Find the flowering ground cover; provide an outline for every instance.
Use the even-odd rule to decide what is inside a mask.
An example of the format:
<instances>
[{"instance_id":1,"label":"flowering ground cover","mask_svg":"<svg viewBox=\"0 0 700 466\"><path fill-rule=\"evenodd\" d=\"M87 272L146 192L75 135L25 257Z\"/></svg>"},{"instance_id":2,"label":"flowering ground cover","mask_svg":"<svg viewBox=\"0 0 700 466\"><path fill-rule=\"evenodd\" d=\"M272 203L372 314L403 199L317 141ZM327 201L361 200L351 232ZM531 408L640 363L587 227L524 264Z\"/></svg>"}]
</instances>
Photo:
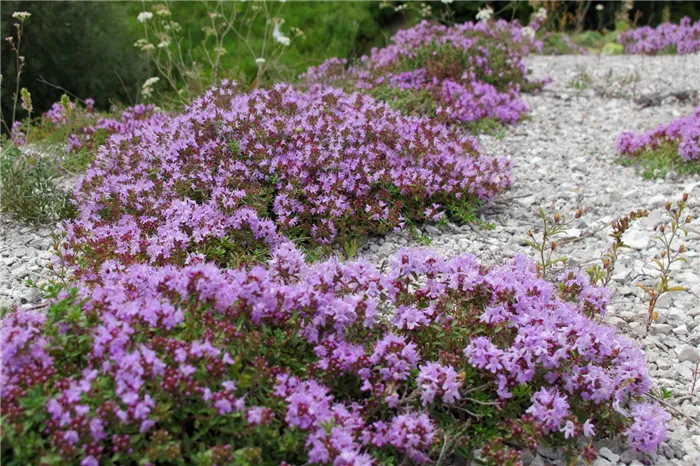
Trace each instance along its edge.
<instances>
[{"instance_id":1,"label":"flowering ground cover","mask_svg":"<svg viewBox=\"0 0 700 466\"><path fill-rule=\"evenodd\" d=\"M640 54L653 55L665 53L691 54L700 50L700 20L693 23L690 18L686 16L678 24L668 23L663 23L655 28L647 26L637 28L621 33L618 38L618 42L625 47L625 54Z\"/></svg>"},{"instance_id":2,"label":"flowering ground cover","mask_svg":"<svg viewBox=\"0 0 700 466\"><path fill-rule=\"evenodd\" d=\"M607 290L590 286L584 274L563 272L558 286L538 278L533 262L521 256L495 269L484 268L469 254L447 261L424 251L401 251L383 273L367 263L330 260L309 265L299 251L287 242L275 249L267 266L224 271L212 264L183 267L135 265L122 272L103 272L96 285L62 296L45 315L17 310L2 321L4 426L3 457L10 464L34 464L40 460L85 465L113 462L224 464L396 464L406 459L421 464L445 455L470 457L477 448L489 464L517 464L521 448L560 444L592 461L596 450L576 441L624 433L634 448L652 452L665 437L666 412L636 400L651 387L641 349L594 320L605 310Z\"/></svg>"},{"instance_id":3,"label":"flowering ground cover","mask_svg":"<svg viewBox=\"0 0 700 466\"><path fill-rule=\"evenodd\" d=\"M653 453L665 439L669 413L646 400L652 384L641 347L601 322L612 293L580 270L554 270L545 211L540 267L520 254L488 267L465 253L448 261L426 250L401 250L380 268L361 260L317 256L341 245L351 252L361 238L425 222L472 218L472 207L510 186L510 162L483 154L477 142L454 122L476 131L485 123L517 123L528 110L519 94L544 85L531 79L523 58L542 46L534 37L538 20L526 27L491 19L483 10L479 22L448 27L426 22L396 35L391 46L376 50L353 67L336 58L306 72L302 91L285 84L243 93L229 80L192 101L181 115L166 115L142 105L127 109L118 119L98 119L88 101L84 108L65 100L43 116L42 130L63 136L69 153L100 148L75 191L76 217L63 223L55 273L69 283L48 286L51 303L43 310L17 308L2 317L2 456L7 464L145 464L272 464L393 465L473 461L493 465L520 465L524 451L550 446L564 452L569 462L596 460L595 441L620 436L636 451ZM622 135L619 149L633 153L668 146L691 164L698 157L698 109L694 115L644 136ZM610 278L628 219L617 223L618 237L597 272ZM564 223L556 213L549 234L563 234Z\"/></svg>"},{"instance_id":4,"label":"flowering ground cover","mask_svg":"<svg viewBox=\"0 0 700 466\"><path fill-rule=\"evenodd\" d=\"M392 44L382 49L373 49L371 54L348 68L347 60L331 59L300 76L307 84L326 83L360 89L407 113L429 115L443 121L475 127L485 121L516 123L527 111L527 106L519 97L520 91L529 91L541 88L544 83L530 79L523 57L534 51L541 50L542 43L534 39L535 28L499 20L494 22L483 21L476 23L469 22L453 26L446 26L425 21L410 29L399 31L392 39Z\"/></svg>"},{"instance_id":5,"label":"flowering ground cover","mask_svg":"<svg viewBox=\"0 0 700 466\"><path fill-rule=\"evenodd\" d=\"M286 86L235 95L235 85L225 83L194 102L184 114L107 140L75 192L79 217L66 225L66 260L79 266L76 272L85 279L105 265L124 267L136 262L183 265L205 259L217 261L221 266L236 266L242 259L278 243L281 233L309 245L345 244L366 235L385 233L408 222L435 221L449 215L466 215L475 201L486 200L510 184L508 161L482 155L475 139L424 118L406 117L369 97L324 87L305 94Z\"/></svg>"},{"instance_id":6,"label":"flowering ground cover","mask_svg":"<svg viewBox=\"0 0 700 466\"><path fill-rule=\"evenodd\" d=\"M700 172L700 165L698 161L700 154L700 107L697 107L691 115L679 118L648 132L640 134L632 132L625 132L620 135L617 141L617 148L620 154L624 156L626 161L643 163L645 177L650 176L662 175L672 169L679 173L695 173Z\"/></svg>"},{"instance_id":7,"label":"flowering ground cover","mask_svg":"<svg viewBox=\"0 0 700 466\"><path fill-rule=\"evenodd\" d=\"M145 125L156 125L165 118L164 114L157 112L155 105L148 105L140 104L107 114L95 111L93 107L94 101L88 98L82 104L71 100L66 95L62 100L54 103L50 109L42 115L38 123L32 126L28 131L31 138L27 140L27 129L18 120L15 124L12 135L13 143L18 146L28 143L49 144L62 144L69 159L71 154L86 151L92 153L112 135L117 134L125 134Z\"/></svg>"}]
</instances>

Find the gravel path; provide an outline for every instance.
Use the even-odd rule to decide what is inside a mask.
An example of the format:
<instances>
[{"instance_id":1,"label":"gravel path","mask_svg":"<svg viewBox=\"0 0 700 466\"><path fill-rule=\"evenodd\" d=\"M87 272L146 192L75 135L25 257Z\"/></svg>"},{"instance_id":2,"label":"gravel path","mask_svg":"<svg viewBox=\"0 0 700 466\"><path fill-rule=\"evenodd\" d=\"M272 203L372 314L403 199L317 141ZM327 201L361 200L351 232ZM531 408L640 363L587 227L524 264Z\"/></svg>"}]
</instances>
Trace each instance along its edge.
<instances>
[{"instance_id":1,"label":"gravel path","mask_svg":"<svg viewBox=\"0 0 700 466\"><path fill-rule=\"evenodd\" d=\"M700 357L700 229L694 224L686 241L688 263L674 272L677 281L691 290L660 301L658 309L660 315L648 336L644 329L646 303L642 291L634 285L649 280L651 257L659 251L650 239L654 228L664 220L664 201L679 199L683 192L690 193L690 215L700 218L700 176L680 178L672 172L665 180L643 181L633 168L615 165L615 139L624 130L644 131L692 111L694 105L671 98L654 107L640 108L632 98L676 91L699 90L700 62L697 55L654 57L533 57L529 60L537 77L550 77L552 82L543 93L524 97L532 110L530 120L509 129L503 139L481 136L481 144L488 153L511 156L514 176L513 188L483 210L483 220L497 224L494 231L471 225L422 228L432 241L430 248L450 257L469 251L486 263L495 264L520 252L532 254L521 242L529 228L539 228L537 208L543 206L570 216L579 207L585 212L568 233L578 241L561 246L559 252L571 258L570 264L585 266L601 255L608 245L609 222L637 208L648 208L651 216L636 223L624 238L633 249L623 251L611 287L615 293L605 321L638 340L646 352L657 393L662 386L674 393L669 402L686 416L700 423L700 379L694 394L690 394L696 363ZM43 267L50 256L50 231L25 226L0 217L0 305L38 302L39 294L21 283L28 278L46 280L50 274ZM613 441L598 445L601 449L596 465L700 465L700 428L682 417L675 417L670 425L669 438L655 457L640 455L625 449L624 442ZM401 247L420 246L408 233L399 233L368 241L359 253L379 264ZM540 451L531 464L560 464L557 452ZM574 81L590 81L588 89L574 89L568 84Z\"/></svg>"},{"instance_id":2,"label":"gravel path","mask_svg":"<svg viewBox=\"0 0 700 466\"><path fill-rule=\"evenodd\" d=\"M27 280L44 282L50 278L50 271L46 268L53 254L51 249L52 241L50 228L27 225L9 218L3 214L0 218L0 309L19 304L31 305L40 302L42 293L37 289L26 285Z\"/></svg>"}]
</instances>

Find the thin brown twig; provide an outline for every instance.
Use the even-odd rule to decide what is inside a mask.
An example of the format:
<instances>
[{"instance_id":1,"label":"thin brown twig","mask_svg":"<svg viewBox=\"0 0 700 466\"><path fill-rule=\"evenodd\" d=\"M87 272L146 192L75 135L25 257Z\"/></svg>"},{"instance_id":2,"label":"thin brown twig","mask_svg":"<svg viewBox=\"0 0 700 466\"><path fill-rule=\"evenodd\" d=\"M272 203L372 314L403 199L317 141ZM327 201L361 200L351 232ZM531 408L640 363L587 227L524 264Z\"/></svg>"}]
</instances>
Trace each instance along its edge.
<instances>
[{"instance_id":1,"label":"thin brown twig","mask_svg":"<svg viewBox=\"0 0 700 466\"><path fill-rule=\"evenodd\" d=\"M440 454L436 462L436 466L439 466L444 455L446 447L448 442L448 438L447 434L445 434L443 440L443 444L441 449Z\"/></svg>"},{"instance_id":2,"label":"thin brown twig","mask_svg":"<svg viewBox=\"0 0 700 466\"><path fill-rule=\"evenodd\" d=\"M672 410L677 414L691 422L700 428L700 422L699 422L688 416L672 405L658 397L650 393L644 394L649 397L662 404L668 408Z\"/></svg>"},{"instance_id":3,"label":"thin brown twig","mask_svg":"<svg viewBox=\"0 0 700 466\"><path fill-rule=\"evenodd\" d=\"M594 235L604 230L609 227L613 224L615 220L607 223L601 227L583 234L578 237L570 237L562 239L559 243L561 245L569 244L577 242Z\"/></svg>"},{"instance_id":4,"label":"thin brown twig","mask_svg":"<svg viewBox=\"0 0 700 466\"><path fill-rule=\"evenodd\" d=\"M39 82L43 84L49 85L49 86L62 91L66 94L69 95L84 104L84 100L62 87L51 83L47 81L40 75L38 79Z\"/></svg>"}]
</instances>

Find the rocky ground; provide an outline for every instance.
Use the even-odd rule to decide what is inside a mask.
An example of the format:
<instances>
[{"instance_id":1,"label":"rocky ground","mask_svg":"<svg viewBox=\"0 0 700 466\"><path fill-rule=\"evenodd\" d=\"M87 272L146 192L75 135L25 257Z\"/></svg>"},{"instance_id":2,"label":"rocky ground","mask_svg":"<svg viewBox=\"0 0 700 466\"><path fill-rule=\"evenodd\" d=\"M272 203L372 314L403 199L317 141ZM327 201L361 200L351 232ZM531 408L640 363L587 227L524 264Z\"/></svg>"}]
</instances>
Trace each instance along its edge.
<instances>
[{"instance_id":1,"label":"rocky ground","mask_svg":"<svg viewBox=\"0 0 700 466\"><path fill-rule=\"evenodd\" d=\"M614 295L605 320L638 341L646 352L657 393L664 387L674 395L667 401L677 413L670 425L669 439L655 456L640 455L625 449L624 442L613 441L602 444L596 465L700 465L700 380L692 393L700 352L700 227L692 225L685 240L688 262L674 271L676 281L690 290L662 299L657 308L659 316L648 335L645 329L646 303L644 292L635 285L654 281L650 259L661 250L652 239L654 228L665 221L665 200L677 200L685 192L689 193L690 215L700 218L700 177L680 177L672 172L664 179L645 181L631 168L616 164L615 138L624 130L644 131L688 113L699 103L665 96L672 92L699 91L700 61L696 56L632 57L601 57L566 56L558 57L533 57L529 60L536 76L553 79L544 92L524 97L532 109L531 119L507 130L505 137L481 136L481 145L489 154L510 156L513 164L513 188L482 210L483 221L495 223L495 230L472 225L422 228L431 241L429 247L449 257L469 251L486 263L495 264L518 253L533 253L522 242L529 228L538 233L540 206L570 216L580 207L585 213L568 231L569 243L560 245L559 253L570 258L569 265L588 266L600 257L609 244L610 223L619 216L642 207L651 213L626 233L625 242L631 246L619 259L611 285ZM42 295L22 283L28 278L41 281L51 276L45 267L50 254L50 230L28 227L1 217L0 248L0 305L39 302ZM359 253L379 264L401 247L422 245L406 232L368 241ZM533 464L562 464L557 452L543 451L529 461Z\"/></svg>"},{"instance_id":2,"label":"rocky ground","mask_svg":"<svg viewBox=\"0 0 700 466\"><path fill-rule=\"evenodd\" d=\"M45 227L26 225L2 215L0 219L0 309L16 304L35 305L41 301L41 290L27 284L28 280L42 283L48 280L52 273L46 268L53 254L51 247L52 245L51 230Z\"/></svg>"}]
</instances>

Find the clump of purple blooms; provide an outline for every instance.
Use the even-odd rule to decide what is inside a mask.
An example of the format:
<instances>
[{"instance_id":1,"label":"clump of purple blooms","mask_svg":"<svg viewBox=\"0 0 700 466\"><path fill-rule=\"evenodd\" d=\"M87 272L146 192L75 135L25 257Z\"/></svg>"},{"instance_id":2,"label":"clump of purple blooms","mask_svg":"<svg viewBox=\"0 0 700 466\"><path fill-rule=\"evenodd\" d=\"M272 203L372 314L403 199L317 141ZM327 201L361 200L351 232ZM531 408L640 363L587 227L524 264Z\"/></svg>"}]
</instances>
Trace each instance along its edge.
<instances>
[{"instance_id":1,"label":"clump of purple blooms","mask_svg":"<svg viewBox=\"0 0 700 466\"><path fill-rule=\"evenodd\" d=\"M690 54L700 51L700 20L693 23L690 18L686 16L678 24L668 23L663 23L655 28L648 26L637 28L621 33L618 37L618 42L625 47L625 54L637 54L654 55L662 53Z\"/></svg>"},{"instance_id":2,"label":"clump of purple blooms","mask_svg":"<svg viewBox=\"0 0 700 466\"><path fill-rule=\"evenodd\" d=\"M79 217L66 225L65 258L70 264L81 262L79 276L89 279L103 267L118 268L137 262L185 265L212 258L213 248L268 248L281 243L280 233L293 237L304 237L313 245L342 244L350 238L390 231L410 221L438 221L449 207L488 199L510 184L508 160L482 156L476 139L425 118L404 116L368 96L327 88L304 94L284 85L237 95L234 84L225 83L193 102L182 115L158 120L112 137L102 146L75 193Z\"/></svg>"},{"instance_id":3,"label":"clump of purple blooms","mask_svg":"<svg viewBox=\"0 0 700 466\"><path fill-rule=\"evenodd\" d=\"M51 454L65 464L95 465L116 457L122 462L156 462L181 457L190 462L198 455L250 455L264 464L375 464L388 456L421 464L437 459L446 439L456 439L467 456L479 449L488 464L520 464L520 449L567 442L574 450L577 438L625 433L633 449L652 452L665 437L666 412L638 400L651 386L641 348L585 314L581 300L591 283L561 293L562 285L538 279L535 265L522 255L498 268L486 268L468 254L446 261L424 250L400 250L383 272L363 261L343 262L333 259L308 265L300 251L286 242L273 250L269 265L223 270L212 264L177 266L130 265L120 271L102 270L91 286L84 285L74 293L63 292L45 315L19 309L2 320L3 450L30 465ZM406 308L430 310L428 320L412 328L396 323ZM33 435L33 449L13 449L28 427ZM222 449L221 438L228 438L238 449Z\"/></svg>"},{"instance_id":4,"label":"clump of purple blooms","mask_svg":"<svg viewBox=\"0 0 700 466\"><path fill-rule=\"evenodd\" d=\"M72 101L54 103L50 109L42 115L41 125L45 131L68 130L66 149L68 153L74 152L84 149L97 149L104 138L116 134L126 134L147 125L154 126L159 124L166 118L164 114L157 112L155 106L140 104L124 109L118 117L103 117L94 110L94 99L86 99L83 106L79 105ZM96 141L95 136L96 132L102 132L102 137Z\"/></svg>"},{"instance_id":5,"label":"clump of purple blooms","mask_svg":"<svg viewBox=\"0 0 700 466\"><path fill-rule=\"evenodd\" d=\"M520 91L540 88L543 83L529 79L529 71L522 58L534 50L541 50L542 44L517 23L500 20L494 22L463 23L451 27L425 21L410 29L399 31L392 39L392 44L382 49L373 49L370 55L362 57L359 63L346 69L347 61L333 58L307 71L301 77L309 86L318 83L346 84L377 96L376 90L389 89L412 93L428 93L438 108L434 116L450 122L470 123L487 118L505 123L515 123L529 108L519 97ZM533 22L533 31L539 26Z\"/></svg>"},{"instance_id":6,"label":"clump of purple blooms","mask_svg":"<svg viewBox=\"0 0 700 466\"><path fill-rule=\"evenodd\" d=\"M626 155L638 155L644 152L652 151L665 146L677 147L677 153L687 162L696 161L700 156L700 107L697 107L691 115L679 118L667 124L642 134L631 132L622 133L617 140L617 148L620 153Z\"/></svg>"}]
</instances>

